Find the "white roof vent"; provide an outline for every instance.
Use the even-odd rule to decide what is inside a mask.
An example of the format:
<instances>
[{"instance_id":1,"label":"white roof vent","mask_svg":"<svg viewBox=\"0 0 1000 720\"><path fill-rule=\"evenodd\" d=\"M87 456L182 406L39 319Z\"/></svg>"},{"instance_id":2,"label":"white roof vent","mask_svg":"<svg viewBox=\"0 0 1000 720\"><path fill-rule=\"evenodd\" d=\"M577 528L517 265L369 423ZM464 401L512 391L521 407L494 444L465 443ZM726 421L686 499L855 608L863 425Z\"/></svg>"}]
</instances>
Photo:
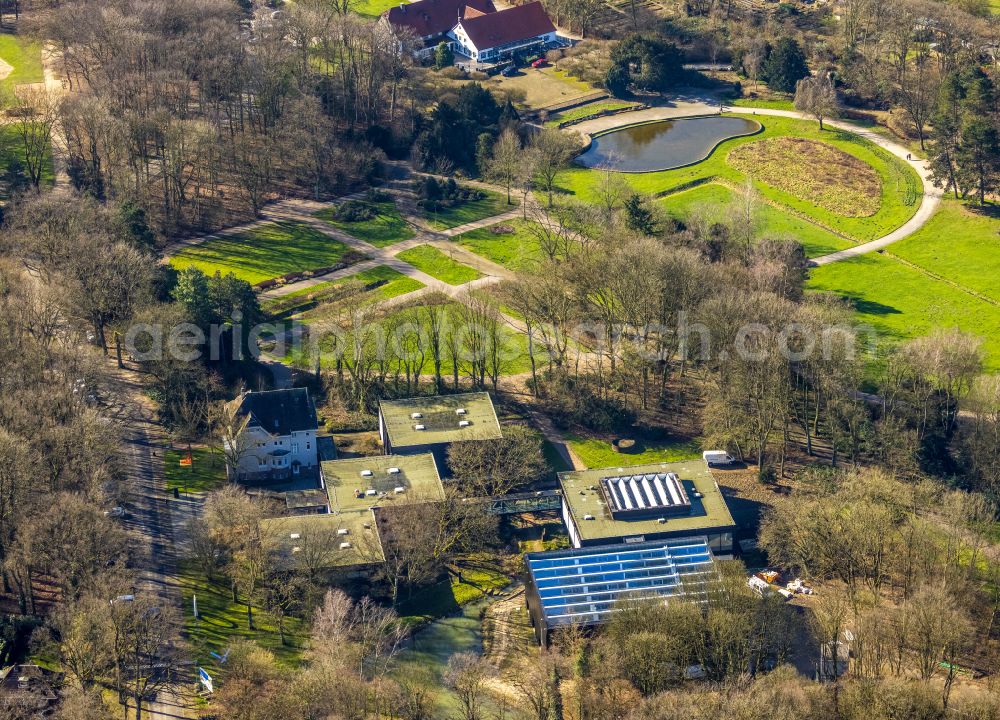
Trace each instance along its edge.
<instances>
[{"instance_id":1,"label":"white roof vent","mask_svg":"<svg viewBox=\"0 0 1000 720\"><path fill-rule=\"evenodd\" d=\"M467 427L471 424L470 421L466 420L462 420L458 422L459 427Z\"/></svg>"},{"instance_id":2,"label":"white roof vent","mask_svg":"<svg viewBox=\"0 0 1000 720\"><path fill-rule=\"evenodd\" d=\"M401 472L399 467L391 467L387 469L387 473L390 474L398 474Z\"/></svg>"},{"instance_id":3,"label":"white roof vent","mask_svg":"<svg viewBox=\"0 0 1000 720\"><path fill-rule=\"evenodd\" d=\"M411 413L411 419L419 419L423 417L422 413L418 412L413 412L415 413Z\"/></svg>"},{"instance_id":4,"label":"white roof vent","mask_svg":"<svg viewBox=\"0 0 1000 720\"><path fill-rule=\"evenodd\" d=\"M337 531L337 535L340 536L344 536L349 534L349 529L347 528L339 528Z\"/></svg>"},{"instance_id":5,"label":"white roof vent","mask_svg":"<svg viewBox=\"0 0 1000 720\"><path fill-rule=\"evenodd\" d=\"M367 470L361 470L360 475L362 477L372 477L373 475L373 471L365 469Z\"/></svg>"},{"instance_id":6,"label":"white roof vent","mask_svg":"<svg viewBox=\"0 0 1000 720\"><path fill-rule=\"evenodd\" d=\"M300 539L301 535L301 534L297 532L289 534L290 539L295 540Z\"/></svg>"},{"instance_id":7,"label":"white roof vent","mask_svg":"<svg viewBox=\"0 0 1000 720\"><path fill-rule=\"evenodd\" d=\"M415 430L420 431L424 430L426 425L422 424L416 424L414 427Z\"/></svg>"},{"instance_id":8,"label":"white roof vent","mask_svg":"<svg viewBox=\"0 0 1000 720\"><path fill-rule=\"evenodd\" d=\"M301 548L298 546L294 546L292 549L292 553L297 553L301 551Z\"/></svg>"},{"instance_id":9,"label":"white roof vent","mask_svg":"<svg viewBox=\"0 0 1000 720\"><path fill-rule=\"evenodd\" d=\"M396 494L400 494L405 492L405 486L398 486L394 488L394 493Z\"/></svg>"},{"instance_id":10,"label":"white roof vent","mask_svg":"<svg viewBox=\"0 0 1000 720\"><path fill-rule=\"evenodd\" d=\"M457 415L463 415L467 414L467 410L464 408L459 408L455 411Z\"/></svg>"},{"instance_id":11,"label":"white roof vent","mask_svg":"<svg viewBox=\"0 0 1000 720\"><path fill-rule=\"evenodd\" d=\"M368 496L374 496L378 494L378 491L375 489L368 489L365 494Z\"/></svg>"},{"instance_id":12,"label":"white roof vent","mask_svg":"<svg viewBox=\"0 0 1000 720\"><path fill-rule=\"evenodd\" d=\"M658 518L657 521L659 524L663 524L667 523L666 518L660 517L662 518Z\"/></svg>"},{"instance_id":13,"label":"white roof vent","mask_svg":"<svg viewBox=\"0 0 1000 720\"><path fill-rule=\"evenodd\" d=\"M347 541L340 543L339 547L341 548L339 549L350 549L351 547L351 543Z\"/></svg>"},{"instance_id":14,"label":"white roof vent","mask_svg":"<svg viewBox=\"0 0 1000 720\"><path fill-rule=\"evenodd\" d=\"M595 518L593 515L589 514L585 514L583 518L585 520L594 520Z\"/></svg>"}]
</instances>

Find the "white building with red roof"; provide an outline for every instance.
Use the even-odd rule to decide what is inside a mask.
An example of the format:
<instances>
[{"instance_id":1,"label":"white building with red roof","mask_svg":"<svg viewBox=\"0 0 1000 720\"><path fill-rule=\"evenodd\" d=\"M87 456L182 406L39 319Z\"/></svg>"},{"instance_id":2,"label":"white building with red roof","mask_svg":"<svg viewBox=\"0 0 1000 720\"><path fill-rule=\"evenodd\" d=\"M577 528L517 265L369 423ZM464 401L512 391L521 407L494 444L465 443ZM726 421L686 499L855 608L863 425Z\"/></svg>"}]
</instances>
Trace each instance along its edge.
<instances>
[{"instance_id":1,"label":"white building with red roof","mask_svg":"<svg viewBox=\"0 0 1000 720\"><path fill-rule=\"evenodd\" d=\"M491 0L419 0L412 3L403 3L386 11L381 18L397 36L408 35L417 40L416 56L428 56L441 41L448 42L454 52L480 63L494 63L509 58L516 53L525 53L544 50L546 46L557 41L556 29L539 1L498 11Z\"/></svg>"},{"instance_id":2,"label":"white building with red roof","mask_svg":"<svg viewBox=\"0 0 1000 720\"><path fill-rule=\"evenodd\" d=\"M508 58L517 53L526 53L542 49L556 41L556 29L540 2L536 1L491 13L485 13L473 8L467 8L458 22L448 34L455 42L453 50L480 63L493 63Z\"/></svg>"}]
</instances>

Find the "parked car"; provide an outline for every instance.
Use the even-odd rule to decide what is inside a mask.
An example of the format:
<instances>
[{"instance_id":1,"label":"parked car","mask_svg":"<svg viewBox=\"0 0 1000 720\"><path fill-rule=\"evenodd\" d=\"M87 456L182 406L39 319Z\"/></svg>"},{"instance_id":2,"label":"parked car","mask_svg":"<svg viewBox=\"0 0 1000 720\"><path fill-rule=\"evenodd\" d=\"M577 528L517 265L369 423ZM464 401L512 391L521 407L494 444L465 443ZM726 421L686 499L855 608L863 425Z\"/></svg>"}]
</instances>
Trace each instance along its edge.
<instances>
[{"instance_id":1,"label":"parked car","mask_svg":"<svg viewBox=\"0 0 1000 720\"><path fill-rule=\"evenodd\" d=\"M504 67L501 71L501 75L505 77L510 77L514 75L517 71L517 67L513 64Z\"/></svg>"},{"instance_id":2,"label":"parked car","mask_svg":"<svg viewBox=\"0 0 1000 720\"><path fill-rule=\"evenodd\" d=\"M709 450L703 452L703 459L709 467L729 467L736 463L736 459L722 450Z\"/></svg>"},{"instance_id":3,"label":"parked car","mask_svg":"<svg viewBox=\"0 0 1000 720\"><path fill-rule=\"evenodd\" d=\"M125 516L125 511L123 507L119 506L115 506L109 510L103 512L106 517L121 518Z\"/></svg>"},{"instance_id":4,"label":"parked car","mask_svg":"<svg viewBox=\"0 0 1000 720\"><path fill-rule=\"evenodd\" d=\"M540 58L531 63L531 67L536 68L540 68L545 66L548 64L545 58Z\"/></svg>"}]
</instances>

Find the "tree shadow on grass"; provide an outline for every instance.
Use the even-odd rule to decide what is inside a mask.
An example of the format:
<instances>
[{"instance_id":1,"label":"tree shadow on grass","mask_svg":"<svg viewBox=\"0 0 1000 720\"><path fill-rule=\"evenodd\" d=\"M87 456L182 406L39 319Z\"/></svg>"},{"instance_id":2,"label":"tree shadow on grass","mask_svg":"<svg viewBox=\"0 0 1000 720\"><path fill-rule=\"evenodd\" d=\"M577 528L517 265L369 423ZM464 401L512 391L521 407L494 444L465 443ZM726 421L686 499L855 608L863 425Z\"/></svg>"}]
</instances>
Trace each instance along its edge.
<instances>
[{"instance_id":1,"label":"tree shadow on grass","mask_svg":"<svg viewBox=\"0 0 1000 720\"><path fill-rule=\"evenodd\" d=\"M855 293L851 293L839 291L835 293L845 298L857 312L870 315L883 315L902 314L902 311L892 306L877 302L863 297Z\"/></svg>"},{"instance_id":2,"label":"tree shadow on grass","mask_svg":"<svg viewBox=\"0 0 1000 720\"><path fill-rule=\"evenodd\" d=\"M970 204L965 205L966 209L972 214L979 215L993 219L1000 219L1000 204L990 203L983 205Z\"/></svg>"}]
</instances>

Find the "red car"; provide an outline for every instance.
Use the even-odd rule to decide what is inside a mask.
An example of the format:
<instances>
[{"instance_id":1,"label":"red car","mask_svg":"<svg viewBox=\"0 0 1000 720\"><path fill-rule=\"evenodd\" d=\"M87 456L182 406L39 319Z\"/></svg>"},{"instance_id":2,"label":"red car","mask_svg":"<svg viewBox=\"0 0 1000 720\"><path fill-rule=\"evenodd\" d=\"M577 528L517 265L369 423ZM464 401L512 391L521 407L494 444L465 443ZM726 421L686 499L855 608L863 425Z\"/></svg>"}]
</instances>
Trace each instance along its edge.
<instances>
[{"instance_id":1,"label":"red car","mask_svg":"<svg viewBox=\"0 0 1000 720\"><path fill-rule=\"evenodd\" d=\"M531 63L532 68L539 68L547 65L547 61L543 58L540 58Z\"/></svg>"}]
</instances>

